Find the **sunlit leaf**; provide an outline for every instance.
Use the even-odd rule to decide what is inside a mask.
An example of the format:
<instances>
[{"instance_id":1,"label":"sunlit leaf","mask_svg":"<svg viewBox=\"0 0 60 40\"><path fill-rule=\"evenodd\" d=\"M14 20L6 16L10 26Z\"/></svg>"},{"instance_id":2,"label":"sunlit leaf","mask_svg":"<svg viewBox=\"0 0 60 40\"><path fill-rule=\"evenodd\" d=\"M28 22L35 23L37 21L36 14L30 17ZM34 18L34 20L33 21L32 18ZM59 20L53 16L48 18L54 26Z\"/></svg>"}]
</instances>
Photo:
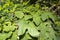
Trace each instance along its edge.
<instances>
[{"instance_id":1,"label":"sunlit leaf","mask_svg":"<svg viewBox=\"0 0 60 40\"><path fill-rule=\"evenodd\" d=\"M16 17L21 18L25 15L24 14L22 11L15 11L15 13Z\"/></svg>"},{"instance_id":2,"label":"sunlit leaf","mask_svg":"<svg viewBox=\"0 0 60 40\"><path fill-rule=\"evenodd\" d=\"M18 24L19 25L18 34L19 35L23 35L25 32L28 26L28 23L26 21L20 20Z\"/></svg>"},{"instance_id":3,"label":"sunlit leaf","mask_svg":"<svg viewBox=\"0 0 60 40\"><path fill-rule=\"evenodd\" d=\"M33 16L33 21L34 21L36 25L38 25L42 22L39 15L35 14Z\"/></svg>"},{"instance_id":4,"label":"sunlit leaf","mask_svg":"<svg viewBox=\"0 0 60 40\"><path fill-rule=\"evenodd\" d=\"M26 20L31 19L33 17L30 15L25 15L24 18Z\"/></svg>"},{"instance_id":5,"label":"sunlit leaf","mask_svg":"<svg viewBox=\"0 0 60 40\"><path fill-rule=\"evenodd\" d=\"M40 33L38 31L35 26L31 21L29 24L31 26L28 27L28 31L30 35L34 37L38 37Z\"/></svg>"}]
</instances>

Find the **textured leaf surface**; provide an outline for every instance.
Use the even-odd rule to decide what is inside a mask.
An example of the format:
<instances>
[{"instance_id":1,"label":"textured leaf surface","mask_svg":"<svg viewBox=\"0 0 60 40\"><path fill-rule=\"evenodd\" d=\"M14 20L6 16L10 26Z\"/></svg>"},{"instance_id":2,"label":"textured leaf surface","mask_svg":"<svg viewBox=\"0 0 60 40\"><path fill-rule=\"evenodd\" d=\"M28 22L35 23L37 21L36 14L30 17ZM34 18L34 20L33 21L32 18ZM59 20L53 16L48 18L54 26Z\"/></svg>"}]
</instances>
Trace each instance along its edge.
<instances>
[{"instance_id":1,"label":"textured leaf surface","mask_svg":"<svg viewBox=\"0 0 60 40\"><path fill-rule=\"evenodd\" d=\"M5 25L3 27L3 31L13 31L15 28L15 26L10 24L12 23L10 22L5 22Z\"/></svg>"},{"instance_id":2,"label":"textured leaf surface","mask_svg":"<svg viewBox=\"0 0 60 40\"><path fill-rule=\"evenodd\" d=\"M9 38L11 36L12 32L7 33L9 34L3 33L1 34L0 32L0 40L6 40L6 38Z\"/></svg>"},{"instance_id":3,"label":"textured leaf surface","mask_svg":"<svg viewBox=\"0 0 60 40\"><path fill-rule=\"evenodd\" d=\"M41 33L40 31L40 36L39 40L57 40L55 34L55 32L51 26L48 22L45 23L40 24L40 26L39 26Z\"/></svg>"},{"instance_id":4,"label":"textured leaf surface","mask_svg":"<svg viewBox=\"0 0 60 40\"><path fill-rule=\"evenodd\" d=\"M19 24L18 34L20 35L24 34L28 26L27 27L28 23L25 21L21 20L20 22L19 20L18 26Z\"/></svg>"},{"instance_id":5,"label":"textured leaf surface","mask_svg":"<svg viewBox=\"0 0 60 40\"><path fill-rule=\"evenodd\" d=\"M31 38L27 32L26 35L20 40L26 40L31 39Z\"/></svg>"},{"instance_id":6,"label":"textured leaf surface","mask_svg":"<svg viewBox=\"0 0 60 40\"><path fill-rule=\"evenodd\" d=\"M9 40L17 40L18 38L17 39L18 35L17 37L17 32L16 30L13 34L12 38Z\"/></svg>"},{"instance_id":7,"label":"textured leaf surface","mask_svg":"<svg viewBox=\"0 0 60 40\"><path fill-rule=\"evenodd\" d=\"M35 14L33 16L33 21L37 24L35 25L39 25L41 23L41 19L40 19L39 15Z\"/></svg>"},{"instance_id":8,"label":"textured leaf surface","mask_svg":"<svg viewBox=\"0 0 60 40\"><path fill-rule=\"evenodd\" d=\"M28 31L30 35L34 37L38 37L40 33L38 32L35 26L31 21L29 24L31 26L28 27Z\"/></svg>"},{"instance_id":9,"label":"textured leaf surface","mask_svg":"<svg viewBox=\"0 0 60 40\"><path fill-rule=\"evenodd\" d=\"M46 21L44 20L48 19L48 15L47 15L44 13L42 13L41 16L40 16L43 21Z\"/></svg>"},{"instance_id":10,"label":"textured leaf surface","mask_svg":"<svg viewBox=\"0 0 60 40\"><path fill-rule=\"evenodd\" d=\"M25 15L24 19L27 20L32 18L32 16L30 15Z\"/></svg>"},{"instance_id":11,"label":"textured leaf surface","mask_svg":"<svg viewBox=\"0 0 60 40\"><path fill-rule=\"evenodd\" d=\"M21 11L15 11L15 15L19 18L22 18L24 15L25 14Z\"/></svg>"}]
</instances>

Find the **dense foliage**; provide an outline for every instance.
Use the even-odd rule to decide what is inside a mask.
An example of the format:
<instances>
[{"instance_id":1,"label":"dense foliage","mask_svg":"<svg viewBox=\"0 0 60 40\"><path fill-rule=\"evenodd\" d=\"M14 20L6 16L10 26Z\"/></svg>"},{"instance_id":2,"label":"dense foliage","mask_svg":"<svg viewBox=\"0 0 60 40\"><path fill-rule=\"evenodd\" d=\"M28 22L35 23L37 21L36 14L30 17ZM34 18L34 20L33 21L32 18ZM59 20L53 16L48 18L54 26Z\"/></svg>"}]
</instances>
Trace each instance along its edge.
<instances>
[{"instance_id":1,"label":"dense foliage","mask_svg":"<svg viewBox=\"0 0 60 40\"><path fill-rule=\"evenodd\" d=\"M0 0L0 40L59 40L60 36L60 16L59 9L60 11L59 7L60 7L59 5L60 1L58 0Z\"/></svg>"}]
</instances>

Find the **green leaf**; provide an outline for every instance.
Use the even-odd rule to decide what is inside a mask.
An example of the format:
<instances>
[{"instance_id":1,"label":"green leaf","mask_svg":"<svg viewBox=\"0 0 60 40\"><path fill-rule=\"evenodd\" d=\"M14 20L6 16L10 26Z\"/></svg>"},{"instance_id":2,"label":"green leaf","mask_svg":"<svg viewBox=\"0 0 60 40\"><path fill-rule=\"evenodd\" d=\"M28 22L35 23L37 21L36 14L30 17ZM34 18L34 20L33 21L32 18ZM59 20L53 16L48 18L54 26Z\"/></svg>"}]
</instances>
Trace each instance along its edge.
<instances>
[{"instance_id":1,"label":"green leaf","mask_svg":"<svg viewBox=\"0 0 60 40\"><path fill-rule=\"evenodd\" d=\"M28 2L23 2L23 6L27 5L30 1L31 0L26 1Z\"/></svg>"},{"instance_id":2,"label":"green leaf","mask_svg":"<svg viewBox=\"0 0 60 40\"><path fill-rule=\"evenodd\" d=\"M31 19L33 17L30 15L25 15L24 18L26 20Z\"/></svg>"},{"instance_id":3,"label":"green leaf","mask_svg":"<svg viewBox=\"0 0 60 40\"><path fill-rule=\"evenodd\" d=\"M55 34L55 32L50 24L51 23L45 22L47 23L42 23L39 25L40 35L39 39L37 40L57 40Z\"/></svg>"},{"instance_id":4,"label":"green leaf","mask_svg":"<svg viewBox=\"0 0 60 40\"><path fill-rule=\"evenodd\" d=\"M39 36L39 32L38 31L35 27L35 26L31 21L28 25L28 22L21 20L20 20L18 24L19 24L18 35L23 35L25 33L26 29L28 29L28 33L32 36L34 37L38 37Z\"/></svg>"},{"instance_id":5,"label":"green leaf","mask_svg":"<svg viewBox=\"0 0 60 40\"><path fill-rule=\"evenodd\" d=\"M33 39L29 36L28 31L23 38L20 40L24 40Z\"/></svg>"},{"instance_id":6,"label":"green leaf","mask_svg":"<svg viewBox=\"0 0 60 40\"><path fill-rule=\"evenodd\" d=\"M47 12L50 19L51 17L52 21L54 21L55 23L56 17L52 12Z\"/></svg>"},{"instance_id":7,"label":"green leaf","mask_svg":"<svg viewBox=\"0 0 60 40\"><path fill-rule=\"evenodd\" d=\"M34 21L36 25L38 25L42 22L39 15L35 14L33 16L33 21Z\"/></svg>"},{"instance_id":8,"label":"green leaf","mask_svg":"<svg viewBox=\"0 0 60 40\"><path fill-rule=\"evenodd\" d=\"M24 14L22 11L15 11L15 13L16 17L21 18L23 18Z\"/></svg>"},{"instance_id":9,"label":"green leaf","mask_svg":"<svg viewBox=\"0 0 60 40\"><path fill-rule=\"evenodd\" d=\"M29 25L28 29L28 33L33 37L38 37L40 33L38 31L36 27L33 23L34 22L30 22Z\"/></svg>"},{"instance_id":10,"label":"green leaf","mask_svg":"<svg viewBox=\"0 0 60 40\"><path fill-rule=\"evenodd\" d=\"M10 40L17 40L18 35L17 37L17 31L16 31L14 32L13 33L13 34Z\"/></svg>"},{"instance_id":11,"label":"green leaf","mask_svg":"<svg viewBox=\"0 0 60 40\"><path fill-rule=\"evenodd\" d=\"M25 32L28 26L28 23L26 21L22 20L20 20L18 24L19 28L18 31L18 35L23 35Z\"/></svg>"},{"instance_id":12,"label":"green leaf","mask_svg":"<svg viewBox=\"0 0 60 40\"><path fill-rule=\"evenodd\" d=\"M0 30L1 32L2 28L0 25Z\"/></svg>"},{"instance_id":13,"label":"green leaf","mask_svg":"<svg viewBox=\"0 0 60 40\"><path fill-rule=\"evenodd\" d=\"M44 20L48 19L48 15L47 15L44 13L42 13L41 16L40 16L43 21L46 21Z\"/></svg>"},{"instance_id":14,"label":"green leaf","mask_svg":"<svg viewBox=\"0 0 60 40\"><path fill-rule=\"evenodd\" d=\"M57 40L60 40L60 35L57 35Z\"/></svg>"},{"instance_id":15,"label":"green leaf","mask_svg":"<svg viewBox=\"0 0 60 40\"><path fill-rule=\"evenodd\" d=\"M3 31L9 32L7 31L13 31L15 28L14 24L11 25L11 22L5 22L3 25Z\"/></svg>"},{"instance_id":16,"label":"green leaf","mask_svg":"<svg viewBox=\"0 0 60 40\"><path fill-rule=\"evenodd\" d=\"M5 40L11 36L12 32L7 33L9 34L5 33L0 33L0 40Z\"/></svg>"}]
</instances>

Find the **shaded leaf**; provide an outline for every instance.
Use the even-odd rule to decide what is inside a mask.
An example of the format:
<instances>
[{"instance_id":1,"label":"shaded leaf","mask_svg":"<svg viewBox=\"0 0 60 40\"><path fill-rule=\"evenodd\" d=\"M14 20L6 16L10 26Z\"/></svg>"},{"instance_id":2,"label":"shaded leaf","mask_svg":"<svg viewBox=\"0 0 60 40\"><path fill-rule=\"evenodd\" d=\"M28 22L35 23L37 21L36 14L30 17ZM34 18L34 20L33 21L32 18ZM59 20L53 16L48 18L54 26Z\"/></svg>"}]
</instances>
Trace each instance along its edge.
<instances>
[{"instance_id":1,"label":"shaded leaf","mask_svg":"<svg viewBox=\"0 0 60 40\"><path fill-rule=\"evenodd\" d=\"M51 23L45 22L47 23L41 23L39 27L40 31L41 31L40 34L40 38L37 40L57 40L55 34L55 32L50 24Z\"/></svg>"}]
</instances>

